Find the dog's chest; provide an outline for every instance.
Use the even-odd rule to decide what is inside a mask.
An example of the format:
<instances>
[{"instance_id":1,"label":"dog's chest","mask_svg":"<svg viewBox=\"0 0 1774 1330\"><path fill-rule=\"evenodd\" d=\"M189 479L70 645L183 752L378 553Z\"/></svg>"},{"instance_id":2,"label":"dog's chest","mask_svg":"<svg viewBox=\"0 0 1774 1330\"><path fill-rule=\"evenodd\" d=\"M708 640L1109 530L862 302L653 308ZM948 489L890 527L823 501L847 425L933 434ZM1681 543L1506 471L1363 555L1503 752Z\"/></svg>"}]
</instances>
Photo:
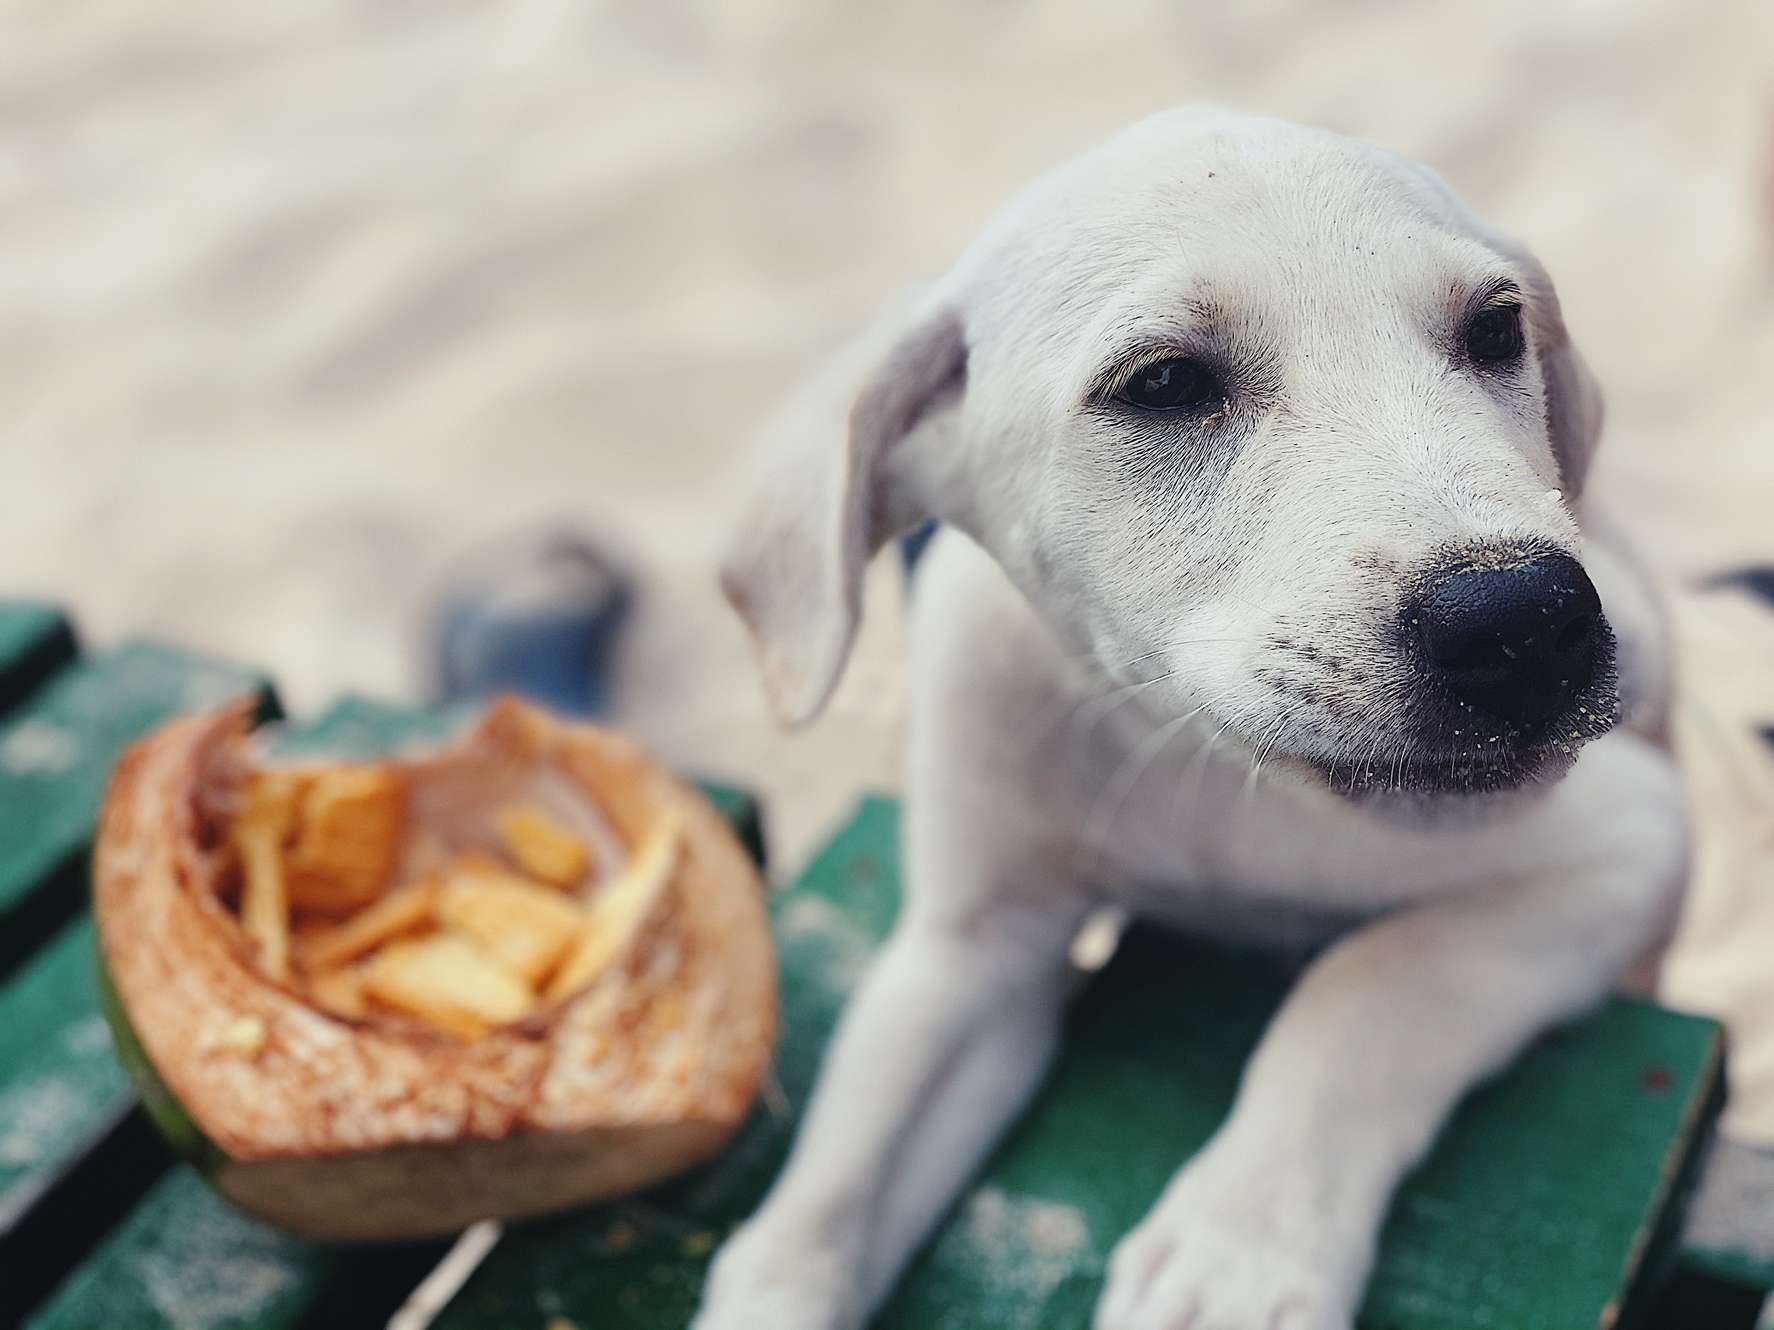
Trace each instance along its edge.
<instances>
[{"instance_id":1,"label":"dog's chest","mask_svg":"<svg viewBox=\"0 0 1774 1330\"><path fill-rule=\"evenodd\" d=\"M1182 741L1146 758L1135 744L1095 768L1080 814L1085 874L1094 886L1140 913L1216 937L1288 945L1315 945L1388 910L1458 890L1464 883L1458 862L1437 862L1434 831L1389 819L1275 772L1254 775L1239 754Z\"/></svg>"}]
</instances>

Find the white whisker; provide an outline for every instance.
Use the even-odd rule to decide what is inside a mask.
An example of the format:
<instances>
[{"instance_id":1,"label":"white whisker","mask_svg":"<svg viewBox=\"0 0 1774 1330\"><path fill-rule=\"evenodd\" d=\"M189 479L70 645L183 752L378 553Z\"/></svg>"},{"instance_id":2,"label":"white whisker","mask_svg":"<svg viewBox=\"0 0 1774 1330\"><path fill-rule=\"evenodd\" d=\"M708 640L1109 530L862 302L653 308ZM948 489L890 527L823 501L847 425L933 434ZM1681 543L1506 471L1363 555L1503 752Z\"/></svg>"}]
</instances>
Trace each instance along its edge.
<instances>
[{"instance_id":1,"label":"white whisker","mask_svg":"<svg viewBox=\"0 0 1774 1330\"><path fill-rule=\"evenodd\" d=\"M1198 803L1212 754L1227 729L1227 724L1222 722L1206 739L1179 781L1173 803L1173 814L1179 818ZM1189 798L1184 798L1184 791L1189 791Z\"/></svg>"}]
</instances>

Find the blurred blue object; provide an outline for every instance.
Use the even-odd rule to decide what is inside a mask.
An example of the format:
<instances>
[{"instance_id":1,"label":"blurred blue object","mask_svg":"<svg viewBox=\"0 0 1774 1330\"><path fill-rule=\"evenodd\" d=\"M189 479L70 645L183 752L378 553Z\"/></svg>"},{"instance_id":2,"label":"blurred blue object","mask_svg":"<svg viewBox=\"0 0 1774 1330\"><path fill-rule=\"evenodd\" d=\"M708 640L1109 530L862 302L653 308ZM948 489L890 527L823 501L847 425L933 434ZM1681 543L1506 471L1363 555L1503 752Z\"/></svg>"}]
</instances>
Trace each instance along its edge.
<instances>
[{"instance_id":1,"label":"blurred blue object","mask_svg":"<svg viewBox=\"0 0 1774 1330\"><path fill-rule=\"evenodd\" d=\"M474 701L502 692L515 692L569 716L598 716L609 708L614 650L633 598L629 577L595 542L572 530L559 528L495 543L470 552L452 570L428 614L425 646L436 699L446 703Z\"/></svg>"},{"instance_id":2,"label":"blurred blue object","mask_svg":"<svg viewBox=\"0 0 1774 1330\"><path fill-rule=\"evenodd\" d=\"M917 565L930 541L936 535L939 525L935 520L929 520L902 537L900 541L901 556L905 571L908 576L915 572Z\"/></svg>"},{"instance_id":3,"label":"blurred blue object","mask_svg":"<svg viewBox=\"0 0 1774 1330\"><path fill-rule=\"evenodd\" d=\"M1736 569L1713 577L1704 584L1709 587L1729 587L1747 591L1770 603L1774 603L1774 566L1760 565Z\"/></svg>"}]
</instances>

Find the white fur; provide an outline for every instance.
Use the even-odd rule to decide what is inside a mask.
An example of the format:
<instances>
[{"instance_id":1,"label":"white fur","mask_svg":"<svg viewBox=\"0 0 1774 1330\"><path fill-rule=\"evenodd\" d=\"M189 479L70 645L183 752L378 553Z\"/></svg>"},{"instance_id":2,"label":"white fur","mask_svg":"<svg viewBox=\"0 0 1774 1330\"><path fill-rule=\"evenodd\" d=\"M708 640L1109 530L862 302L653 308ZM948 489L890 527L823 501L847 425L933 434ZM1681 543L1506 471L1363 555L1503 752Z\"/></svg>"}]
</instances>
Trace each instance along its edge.
<instances>
[{"instance_id":1,"label":"white fur","mask_svg":"<svg viewBox=\"0 0 1774 1330\"><path fill-rule=\"evenodd\" d=\"M1477 221L1434 175L1385 152L1323 132L1217 111L1157 115L1028 190L945 277L887 317L791 426L723 577L757 638L772 696L790 720L816 713L839 673L857 617L860 570L881 543L927 515L946 524L917 575L905 858L909 894L897 929L843 1020L791 1160L763 1207L719 1255L695 1330L845 1330L862 1324L1045 1070L1073 979L1066 951L1086 918L1110 907L1221 935L1322 948L1253 1055L1230 1119L1114 1254L1098 1330L1330 1330L1351 1324L1389 1194L1462 1094L1548 1025L1591 1006L1670 926L1686 869L1686 827L1677 775L1658 745L1667 665L1653 603L1628 562L1597 538L1576 500L1601 415L1544 273L1522 249ZM1345 797L1312 775L1315 763L1352 754L1383 770L1412 744L1393 700L1408 668L1387 638L1412 570L1445 547L1508 538L1580 551L1619 639L1629 723L1588 745L1561 779L1498 795ZM1204 330L1271 370L1259 400L1182 434L1144 429L1092 405L1092 387L1121 355L1144 346L1190 345ZM1459 368L1438 338L1465 291L1501 277L1522 289L1533 357L1506 388Z\"/></svg>"}]
</instances>

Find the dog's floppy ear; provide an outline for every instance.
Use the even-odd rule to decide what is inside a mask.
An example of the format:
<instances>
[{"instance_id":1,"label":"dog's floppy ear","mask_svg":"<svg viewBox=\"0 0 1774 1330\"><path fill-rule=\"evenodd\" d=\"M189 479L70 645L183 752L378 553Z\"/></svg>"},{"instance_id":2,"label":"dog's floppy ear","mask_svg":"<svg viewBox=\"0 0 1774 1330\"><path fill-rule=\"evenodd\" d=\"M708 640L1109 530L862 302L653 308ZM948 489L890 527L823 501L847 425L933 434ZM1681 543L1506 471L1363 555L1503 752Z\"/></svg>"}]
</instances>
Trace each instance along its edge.
<instances>
[{"instance_id":1,"label":"dog's floppy ear","mask_svg":"<svg viewBox=\"0 0 1774 1330\"><path fill-rule=\"evenodd\" d=\"M1542 263L1519 242L1493 231L1488 234L1495 248L1519 262L1525 281L1528 310L1545 392L1548 436L1566 497L1578 498L1602 430L1604 413L1601 388L1571 340L1556 290Z\"/></svg>"},{"instance_id":2,"label":"dog's floppy ear","mask_svg":"<svg viewBox=\"0 0 1774 1330\"><path fill-rule=\"evenodd\" d=\"M1537 345L1545 392L1548 434L1566 495L1574 499L1579 495L1602 430L1604 411L1600 386L1572 342L1550 283L1542 274L1543 290L1539 305Z\"/></svg>"},{"instance_id":3,"label":"dog's floppy ear","mask_svg":"<svg viewBox=\"0 0 1774 1330\"><path fill-rule=\"evenodd\" d=\"M1595 450L1599 442L1604 416L1604 408L1600 387L1560 322L1560 340L1541 351L1541 364L1546 393L1549 435L1567 495L1579 496Z\"/></svg>"},{"instance_id":4,"label":"dog's floppy ear","mask_svg":"<svg viewBox=\"0 0 1774 1330\"><path fill-rule=\"evenodd\" d=\"M933 406L959 392L965 380L966 352L961 321L940 293L926 290L902 302L835 362L780 423L760 489L747 509L721 570L721 586L754 638L770 700L783 722L798 725L818 714L837 682L857 629L863 573L869 560L888 539L924 518L919 497L890 478L889 454L928 417Z\"/></svg>"}]
</instances>

